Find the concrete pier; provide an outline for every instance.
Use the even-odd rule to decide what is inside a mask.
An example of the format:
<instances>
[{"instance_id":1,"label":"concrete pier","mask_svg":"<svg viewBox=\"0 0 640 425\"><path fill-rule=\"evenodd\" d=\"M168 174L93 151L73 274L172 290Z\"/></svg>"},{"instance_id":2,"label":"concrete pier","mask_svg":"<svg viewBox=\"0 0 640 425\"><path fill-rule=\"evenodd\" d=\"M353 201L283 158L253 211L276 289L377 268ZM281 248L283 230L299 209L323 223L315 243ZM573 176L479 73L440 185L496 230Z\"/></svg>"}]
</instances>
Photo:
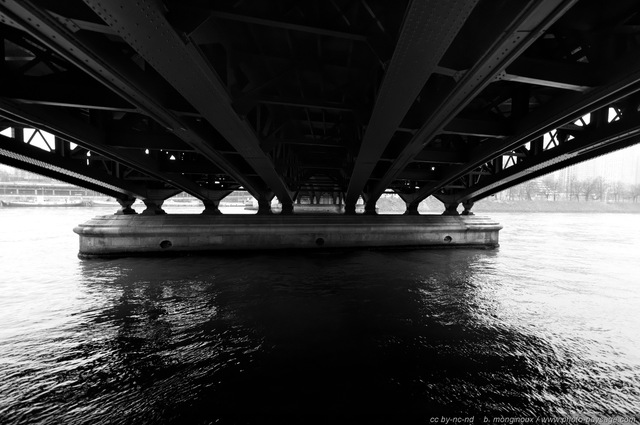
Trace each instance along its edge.
<instances>
[{"instance_id":1,"label":"concrete pier","mask_svg":"<svg viewBox=\"0 0 640 425\"><path fill-rule=\"evenodd\" d=\"M200 215L175 214L150 216L134 215L116 215L98 216L73 229L80 237L79 256L83 258L146 255L174 254L207 251L302 249L360 248L413 248L436 247L465 247L494 248L498 246L498 234L502 226L487 217L475 216L407 215L398 216L338 215Z\"/></svg>"}]
</instances>

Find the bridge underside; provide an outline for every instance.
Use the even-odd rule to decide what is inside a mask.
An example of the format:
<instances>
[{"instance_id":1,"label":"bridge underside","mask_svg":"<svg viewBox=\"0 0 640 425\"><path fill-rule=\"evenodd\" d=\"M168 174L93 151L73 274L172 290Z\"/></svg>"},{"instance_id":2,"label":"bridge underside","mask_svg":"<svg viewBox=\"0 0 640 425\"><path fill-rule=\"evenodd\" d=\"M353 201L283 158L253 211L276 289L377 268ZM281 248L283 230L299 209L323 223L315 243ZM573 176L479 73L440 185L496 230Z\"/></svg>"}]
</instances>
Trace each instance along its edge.
<instances>
[{"instance_id":1,"label":"bridge underside","mask_svg":"<svg viewBox=\"0 0 640 425\"><path fill-rule=\"evenodd\" d=\"M419 202L435 195L453 215L460 203L468 210L479 199L545 173L637 143L640 129L640 3L634 0L418 0L275 0L243 0L208 2L200 0L5 0L0 3L0 126L0 161L118 197L125 207L139 197L160 213L163 200L183 191L203 200L207 212L218 213L218 202L235 189L247 189L259 202L261 212L269 213L272 198L277 197L287 215L298 197L328 195L344 204L346 213L354 213L358 198L364 199L367 212L374 213L376 202L383 193L395 192L405 200L408 214L416 214ZM39 129L55 135L48 148L32 146L23 128Z\"/></svg>"}]
</instances>

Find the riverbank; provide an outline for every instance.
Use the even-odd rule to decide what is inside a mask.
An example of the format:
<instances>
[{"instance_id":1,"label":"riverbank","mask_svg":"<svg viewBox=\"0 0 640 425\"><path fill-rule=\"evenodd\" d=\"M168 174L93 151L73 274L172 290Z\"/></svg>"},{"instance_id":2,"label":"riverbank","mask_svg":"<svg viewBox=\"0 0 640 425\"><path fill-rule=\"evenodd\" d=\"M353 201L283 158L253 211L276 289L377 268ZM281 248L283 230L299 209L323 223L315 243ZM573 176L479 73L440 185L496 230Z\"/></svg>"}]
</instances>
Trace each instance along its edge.
<instances>
[{"instance_id":1,"label":"riverbank","mask_svg":"<svg viewBox=\"0 0 640 425\"><path fill-rule=\"evenodd\" d=\"M640 203L625 202L611 203L596 201L572 201L560 200L556 201L536 200L500 200L491 198L478 201L471 211L475 213L512 212L546 213L551 212L576 213L640 213ZM401 199L394 197L383 197L377 203L379 213L393 213L400 214L405 211L405 205ZM441 214L444 210L442 203L433 198L429 198L420 204L419 213L424 214ZM464 209L459 207L460 212Z\"/></svg>"},{"instance_id":2,"label":"riverbank","mask_svg":"<svg viewBox=\"0 0 640 425\"><path fill-rule=\"evenodd\" d=\"M560 201L532 200L502 200L486 199L480 201L474 205L472 211L479 213L504 212L553 212L576 213L640 213L640 203L622 202L614 203L610 203L598 201L568 201L564 200Z\"/></svg>"}]
</instances>

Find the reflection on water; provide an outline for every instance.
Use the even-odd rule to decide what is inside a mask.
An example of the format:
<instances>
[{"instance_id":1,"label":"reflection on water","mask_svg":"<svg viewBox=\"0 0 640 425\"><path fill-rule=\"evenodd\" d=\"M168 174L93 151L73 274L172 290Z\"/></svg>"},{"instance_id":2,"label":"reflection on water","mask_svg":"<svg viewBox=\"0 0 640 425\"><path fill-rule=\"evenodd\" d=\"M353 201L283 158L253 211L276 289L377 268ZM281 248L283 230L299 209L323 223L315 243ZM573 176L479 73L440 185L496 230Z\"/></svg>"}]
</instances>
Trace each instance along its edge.
<instances>
[{"instance_id":1,"label":"reflection on water","mask_svg":"<svg viewBox=\"0 0 640 425\"><path fill-rule=\"evenodd\" d=\"M633 417L640 402L640 327L637 253L640 243L636 216L537 214L526 217L495 214L504 225L500 250L437 250L316 253L312 255L270 254L198 256L169 259L78 260L76 235L62 233L85 218L51 215L47 225L5 227L0 244L2 259L0 365L0 415L3 423L315 423L424 422L436 415L555 416L564 415ZM7 217L18 223L33 216ZM27 232L27 242L20 242L16 235Z\"/></svg>"}]
</instances>

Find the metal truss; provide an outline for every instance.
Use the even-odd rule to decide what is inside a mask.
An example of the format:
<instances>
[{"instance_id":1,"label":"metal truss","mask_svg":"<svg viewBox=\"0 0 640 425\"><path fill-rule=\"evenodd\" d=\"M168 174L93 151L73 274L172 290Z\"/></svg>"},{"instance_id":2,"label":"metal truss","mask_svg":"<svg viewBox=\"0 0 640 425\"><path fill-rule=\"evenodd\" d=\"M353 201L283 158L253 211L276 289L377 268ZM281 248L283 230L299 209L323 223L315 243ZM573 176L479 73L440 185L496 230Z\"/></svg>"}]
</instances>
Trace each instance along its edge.
<instances>
[{"instance_id":1,"label":"metal truss","mask_svg":"<svg viewBox=\"0 0 640 425\"><path fill-rule=\"evenodd\" d=\"M213 206L231 191L244 188L260 201L261 212L268 212L271 199L277 196L287 213L298 197L317 197L319 193L345 201L346 212L354 212L357 199L364 198L367 213L374 213L377 199L384 193L398 193L412 214L427 196L435 196L448 203L471 203L499 190L553 170L635 143L636 94L640 89L640 4L635 0L618 0L607 4L586 0L529 0L501 2L490 0L370 0L246 1L138 0L5 0L0 2L0 123L3 127L28 126L53 133L61 142L79 145L70 157L60 155L60 147L52 146L48 154L1 139L4 160L33 169L27 160L32 153L42 171L65 178L87 171L87 184L102 186L111 194L159 199L181 189ZM611 123L602 116L611 108L617 112Z\"/></svg>"},{"instance_id":2,"label":"metal truss","mask_svg":"<svg viewBox=\"0 0 640 425\"><path fill-rule=\"evenodd\" d=\"M106 172L89 165L87 159L73 159L68 156L64 156L64 141L56 139L54 147L48 152L40 148L30 145L29 141L25 141L0 135L0 162L22 169L109 195L115 198L123 199L132 198L147 198L147 193L143 186L114 176Z\"/></svg>"}]
</instances>

